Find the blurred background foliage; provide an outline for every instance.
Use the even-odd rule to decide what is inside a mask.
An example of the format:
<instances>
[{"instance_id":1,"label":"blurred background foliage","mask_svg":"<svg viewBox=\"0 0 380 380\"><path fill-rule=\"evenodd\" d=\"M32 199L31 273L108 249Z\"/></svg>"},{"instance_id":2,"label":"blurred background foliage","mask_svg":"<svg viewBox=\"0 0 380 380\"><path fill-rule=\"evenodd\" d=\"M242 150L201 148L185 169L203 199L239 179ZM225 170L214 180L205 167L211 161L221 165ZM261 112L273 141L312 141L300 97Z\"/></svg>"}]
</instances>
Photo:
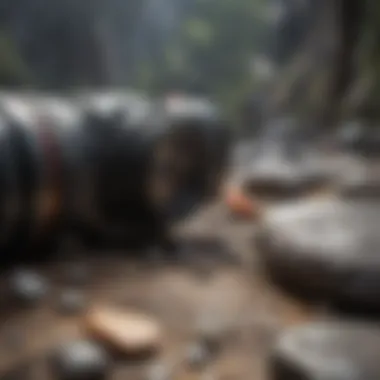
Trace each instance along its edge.
<instances>
[{"instance_id":1,"label":"blurred background foliage","mask_svg":"<svg viewBox=\"0 0 380 380\"><path fill-rule=\"evenodd\" d=\"M176 32L171 35L155 57L146 57L136 75L136 85L151 91L158 92L170 90L186 90L192 92L210 95L221 101L228 107L228 111L234 110L252 90L255 80L255 76L252 70L255 54L259 53L263 46L262 42L267 39L268 25L268 20L265 16L266 2L262 0L196 0L187 14L186 18Z\"/></svg>"},{"instance_id":2,"label":"blurred background foliage","mask_svg":"<svg viewBox=\"0 0 380 380\"><path fill-rule=\"evenodd\" d=\"M1 85L14 87L30 85L31 81L31 76L28 69L27 65L21 57L18 51L15 47L11 39L4 33L0 33L0 81Z\"/></svg>"},{"instance_id":3,"label":"blurred background foliage","mask_svg":"<svg viewBox=\"0 0 380 380\"><path fill-rule=\"evenodd\" d=\"M0 36L1 72L0 83L4 86L12 86L21 83L29 84L31 75L35 80L35 87L58 89L80 86L100 86L113 85L134 87L158 94L168 91L182 90L214 96L231 110L235 109L252 90L256 82L252 68L255 55L263 49L271 21L267 1L261 0L102 0L75 2L71 0L5 0L0 10L3 31Z\"/></svg>"},{"instance_id":4,"label":"blurred background foliage","mask_svg":"<svg viewBox=\"0 0 380 380\"><path fill-rule=\"evenodd\" d=\"M10 87L23 85L56 90L84 87L116 86L142 89L152 94L160 94L170 91L184 91L211 96L222 103L226 112L236 120L243 114L253 123L273 115L291 113L330 127L338 117L378 117L377 104L380 94L380 2L368 0L91 0L0 0L0 85Z\"/></svg>"}]
</instances>

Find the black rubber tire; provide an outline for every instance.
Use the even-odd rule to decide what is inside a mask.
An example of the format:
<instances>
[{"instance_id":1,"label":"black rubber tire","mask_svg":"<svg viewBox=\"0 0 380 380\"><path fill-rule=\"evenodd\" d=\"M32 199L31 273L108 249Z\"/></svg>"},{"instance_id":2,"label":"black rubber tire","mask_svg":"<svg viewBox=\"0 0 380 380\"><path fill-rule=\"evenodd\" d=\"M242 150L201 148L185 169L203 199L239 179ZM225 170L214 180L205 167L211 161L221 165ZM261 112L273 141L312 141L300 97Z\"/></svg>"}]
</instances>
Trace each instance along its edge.
<instances>
[{"instance_id":1,"label":"black rubber tire","mask_svg":"<svg viewBox=\"0 0 380 380\"><path fill-rule=\"evenodd\" d=\"M61 174L57 168L56 161L61 161L57 140L58 137L55 132L54 118L50 118L46 124L46 115L49 111L49 98L40 94L23 93L18 95L10 94L3 94L1 99L4 111L7 115L8 124L11 131L10 142L18 170L19 187L22 200L20 204L19 226L14 235L14 242L10 246L13 251L25 251L25 257L31 256L26 252L32 252L35 259L48 253L55 237L62 216L61 207ZM59 199L57 204L51 201L52 196Z\"/></svg>"},{"instance_id":2,"label":"black rubber tire","mask_svg":"<svg viewBox=\"0 0 380 380\"><path fill-rule=\"evenodd\" d=\"M146 230L146 236L155 218L155 211L149 207L146 191L148 168L154 145L159 138L159 131L156 135L146 126L145 121L148 116L149 103L137 96L114 93L98 93L79 96L83 117L78 133L78 137L81 142L80 149L82 153L81 159L86 191L78 204L79 212L75 218L74 223L84 236L87 243L94 246L103 245L118 247L133 244Z\"/></svg>"},{"instance_id":3,"label":"black rubber tire","mask_svg":"<svg viewBox=\"0 0 380 380\"><path fill-rule=\"evenodd\" d=\"M17 179L17 192L19 201L18 206L18 217L15 230L5 250L10 252L14 255L21 255L31 242L33 226L33 204L39 183L40 176L35 147L36 142L32 133L28 129L28 123L33 123L28 107L22 100L16 96L3 94L1 98L1 106L4 113L9 127L9 142L15 167L14 168Z\"/></svg>"},{"instance_id":4,"label":"black rubber tire","mask_svg":"<svg viewBox=\"0 0 380 380\"><path fill-rule=\"evenodd\" d=\"M2 211L0 224L1 228L0 248L2 252L6 251L13 236L19 219L20 203L20 199L18 191L18 175L16 171L16 164L13 155L12 147L10 141L11 129L9 124L7 118L2 115L0 137L0 179L1 183L0 187L1 201L1 209Z\"/></svg>"},{"instance_id":5,"label":"black rubber tire","mask_svg":"<svg viewBox=\"0 0 380 380\"><path fill-rule=\"evenodd\" d=\"M174 143L180 146L186 156L192 161L188 168L187 178L173 203L173 208L172 216L175 220L184 218L201 204L215 198L228 168L231 144L231 131L221 112L215 104L207 99L189 96L185 94L179 94L174 97L170 97L158 100L152 112L151 121L154 127L166 131L166 136L172 136Z\"/></svg>"}]
</instances>

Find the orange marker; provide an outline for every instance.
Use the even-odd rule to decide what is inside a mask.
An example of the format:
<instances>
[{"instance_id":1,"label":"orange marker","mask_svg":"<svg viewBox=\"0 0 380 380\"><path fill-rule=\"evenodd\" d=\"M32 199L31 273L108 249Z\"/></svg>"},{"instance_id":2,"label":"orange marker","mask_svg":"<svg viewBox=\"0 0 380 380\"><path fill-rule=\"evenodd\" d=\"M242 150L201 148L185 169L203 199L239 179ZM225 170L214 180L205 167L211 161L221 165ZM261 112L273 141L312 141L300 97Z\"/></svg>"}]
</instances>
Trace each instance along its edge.
<instances>
[{"instance_id":1,"label":"orange marker","mask_svg":"<svg viewBox=\"0 0 380 380\"><path fill-rule=\"evenodd\" d=\"M240 187L233 187L228 189L227 190L224 199L227 207L233 215L246 219L253 219L257 217L259 212L259 208L255 201L249 198Z\"/></svg>"}]
</instances>

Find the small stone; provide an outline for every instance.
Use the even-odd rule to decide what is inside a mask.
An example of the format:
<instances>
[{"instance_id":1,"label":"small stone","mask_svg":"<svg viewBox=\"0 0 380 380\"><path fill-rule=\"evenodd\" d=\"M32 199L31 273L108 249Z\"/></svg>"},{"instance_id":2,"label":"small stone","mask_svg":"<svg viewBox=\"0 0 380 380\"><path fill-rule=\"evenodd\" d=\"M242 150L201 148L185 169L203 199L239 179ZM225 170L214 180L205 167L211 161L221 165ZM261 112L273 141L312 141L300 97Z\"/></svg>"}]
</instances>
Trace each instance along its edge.
<instances>
[{"instance_id":1,"label":"small stone","mask_svg":"<svg viewBox=\"0 0 380 380\"><path fill-rule=\"evenodd\" d=\"M105 350L94 342L82 340L84 341L75 341L65 344L54 353L51 360L52 369L58 380L102 380L107 378L108 372L110 365L110 360Z\"/></svg>"},{"instance_id":2,"label":"small stone","mask_svg":"<svg viewBox=\"0 0 380 380\"><path fill-rule=\"evenodd\" d=\"M86 305L86 299L84 295L81 291L73 289L69 289L62 292L60 296L59 303L59 309L62 314L75 314L82 311Z\"/></svg>"},{"instance_id":3,"label":"small stone","mask_svg":"<svg viewBox=\"0 0 380 380\"><path fill-rule=\"evenodd\" d=\"M49 287L47 281L41 276L35 272L28 270L18 270L12 274L9 280L9 286L12 297L17 301L31 305L35 304L47 295Z\"/></svg>"},{"instance_id":4,"label":"small stone","mask_svg":"<svg viewBox=\"0 0 380 380\"><path fill-rule=\"evenodd\" d=\"M154 351L158 349L161 343L161 329L158 323L153 319L144 314L129 311L127 312L105 308L98 308L89 312L86 321L87 328L94 337L103 341L109 344L119 351L128 354L135 355Z\"/></svg>"},{"instance_id":5,"label":"small stone","mask_svg":"<svg viewBox=\"0 0 380 380\"><path fill-rule=\"evenodd\" d=\"M201 342L197 342L190 344L186 349L185 355L185 359L187 363L191 368L196 369L200 369L204 367L209 362L211 354L207 346Z\"/></svg>"}]
</instances>

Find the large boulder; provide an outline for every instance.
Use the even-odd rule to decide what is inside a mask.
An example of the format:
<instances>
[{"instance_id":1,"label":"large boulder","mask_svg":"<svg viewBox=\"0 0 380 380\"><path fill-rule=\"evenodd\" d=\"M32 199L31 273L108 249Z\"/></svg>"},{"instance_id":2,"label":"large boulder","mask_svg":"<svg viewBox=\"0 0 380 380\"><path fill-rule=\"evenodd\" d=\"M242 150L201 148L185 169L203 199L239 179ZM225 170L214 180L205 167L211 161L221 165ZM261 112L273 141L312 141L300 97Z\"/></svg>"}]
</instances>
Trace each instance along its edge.
<instances>
[{"instance_id":1,"label":"large boulder","mask_svg":"<svg viewBox=\"0 0 380 380\"><path fill-rule=\"evenodd\" d=\"M276 207L266 212L259 226L256 239L262 261L269 275L277 282L286 288L301 295L328 301L340 305L348 304L355 310L366 309L376 311L380 310L380 261L379 257L380 237L380 204L369 201L357 201L349 203L335 199L320 199L301 201Z\"/></svg>"},{"instance_id":2,"label":"large boulder","mask_svg":"<svg viewBox=\"0 0 380 380\"><path fill-rule=\"evenodd\" d=\"M312 323L300 327L296 327L284 332L279 338L273 349L270 361L271 378L275 380L315 380L320 379L349 380L372 380L380 377L380 365L376 354L380 347L380 329L375 325L352 323L339 321L339 322Z\"/></svg>"}]
</instances>

